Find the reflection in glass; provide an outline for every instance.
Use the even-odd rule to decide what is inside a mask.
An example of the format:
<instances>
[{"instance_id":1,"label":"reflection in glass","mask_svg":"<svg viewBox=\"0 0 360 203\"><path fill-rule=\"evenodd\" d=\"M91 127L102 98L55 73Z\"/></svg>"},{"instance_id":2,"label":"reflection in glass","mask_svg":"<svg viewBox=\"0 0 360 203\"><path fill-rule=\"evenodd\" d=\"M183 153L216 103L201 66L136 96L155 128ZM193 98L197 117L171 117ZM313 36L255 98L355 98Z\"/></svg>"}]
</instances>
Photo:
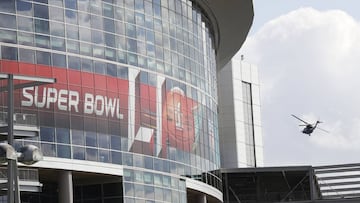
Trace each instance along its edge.
<instances>
[{"instance_id":1,"label":"reflection in glass","mask_svg":"<svg viewBox=\"0 0 360 203\"><path fill-rule=\"evenodd\" d=\"M33 18L27 18L18 16L17 18L18 28L20 30L22 30L32 32L34 31ZM2 22L6 22L8 24L9 22L4 20L0 22L0 27L2 26L1 23ZM0 14L0 18L3 19L1 15L3 14ZM15 24L15 21L14 22Z\"/></svg>"},{"instance_id":2,"label":"reflection in glass","mask_svg":"<svg viewBox=\"0 0 360 203\"><path fill-rule=\"evenodd\" d=\"M19 60L23 62L30 63L34 64L35 62L35 51L27 49L19 49Z\"/></svg>"},{"instance_id":3,"label":"reflection in glass","mask_svg":"<svg viewBox=\"0 0 360 203\"><path fill-rule=\"evenodd\" d=\"M64 158L71 158L71 151L70 146L66 145L57 145L57 157Z\"/></svg>"},{"instance_id":4,"label":"reflection in glass","mask_svg":"<svg viewBox=\"0 0 360 203\"><path fill-rule=\"evenodd\" d=\"M97 161L98 159L98 150L93 148L86 148L86 160L93 161Z\"/></svg>"},{"instance_id":5,"label":"reflection in glass","mask_svg":"<svg viewBox=\"0 0 360 203\"><path fill-rule=\"evenodd\" d=\"M40 51L36 51L36 60L37 64L50 65L51 65L51 53L47 52Z\"/></svg>"},{"instance_id":6,"label":"reflection in glass","mask_svg":"<svg viewBox=\"0 0 360 203\"><path fill-rule=\"evenodd\" d=\"M11 15L5 14L0 13L0 19L1 19L0 23L0 27L14 29L16 29L16 20L15 15Z\"/></svg>"},{"instance_id":7,"label":"reflection in glass","mask_svg":"<svg viewBox=\"0 0 360 203\"><path fill-rule=\"evenodd\" d=\"M16 43L16 33L15 31L1 30L0 31L0 40L1 42L12 43Z\"/></svg>"},{"instance_id":8,"label":"reflection in glass","mask_svg":"<svg viewBox=\"0 0 360 203\"><path fill-rule=\"evenodd\" d=\"M75 146L72 147L73 151L72 149L73 153L73 159L84 160L85 160L85 148L81 147L73 147Z\"/></svg>"},{"instance_id":9,"label":"reflection in glass","mask_svg":"<svg viewBox=\"0 0 360 203\"><path fill-rule=\"evenodd\" d=\"M44 156L56 157L54 156L56 156L55 151L55 144L51 144L43 143L41 145L41 150Z\"/></svg>"},{"instance_id":10,"label":"reflection in glass","mask_svg":"<svg viewBox=\"0 0 360 203\"><path fill-rule=\"evenodd\" d=\"M96 134L93 132L91 132L87 131L86 133L85 131L86 142L86 146L91 146L96 147L97 145Z\"/></svg>"},{"instance_id":11,"label":"reflection in glass","mask_svg":"<svg viewBox=\"0 0 360 203\"><path fill-rule=\"evenodd\" d=\"M53 20L57 21L64 22L64 10L62 8L54 7L49 7L50 19Z\"/></svg>"},{"instance_id":12,"label":"reflection in glass","mask_svg":"<svg viewBox=\"0 0 360 203\"><path fill-rule=\"evenodd\" d=\"M70 133L69 129L61 128L57 128L56 131L56 137L57 143L61 143L70 144Z\"/></svg>"}]
</instances>

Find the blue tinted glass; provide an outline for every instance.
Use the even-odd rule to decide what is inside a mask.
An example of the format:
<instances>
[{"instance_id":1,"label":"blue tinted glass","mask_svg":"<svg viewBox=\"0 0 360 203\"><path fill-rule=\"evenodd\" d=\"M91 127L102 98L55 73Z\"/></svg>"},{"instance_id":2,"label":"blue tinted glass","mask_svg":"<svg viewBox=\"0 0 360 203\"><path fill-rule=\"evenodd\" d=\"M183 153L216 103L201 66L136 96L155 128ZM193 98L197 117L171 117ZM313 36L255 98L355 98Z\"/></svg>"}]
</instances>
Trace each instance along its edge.
<instances>
[{"instance_id":1,"label":"blue tinted glass","mask_svg":"<svg viewBox=\"0 0 360 203\"><path fill-rule=\"evenodd\" d=\"M97 161L98 154L98 150L96 149L90 148L86 148L86 160L93 161Z\"/></svg>"},{"instance_id":2,"label":"blue tinted glass","mask_svg":"<svg viewBox=\"0 0 360 203\"><path fill-rule=\"evenodd\" d=\"M114 33L115 31L114 21L112 19L104 18L103 20L104 26L104 30L109 32Z\"/></svg>"},{"instance_id":3,"label":"blue tinted glass","mask_svg":"<svg viewBox=\"0 0 360 203\"><path fill-rule=\"evenodd\" d=\"M84 160L85 160L85 149L82 147L73 147L73 159Z\"/></svg>"},{"instance_id":4,"label":"blue tinted glass","mask_svg":"<svg viewBox=\"0 0 360 203\"><path fill-rule=\"evenodd\" d=\"M78 24L77 19L77 12L72 10L65 10L65 14L66 20L67 23L76 24Z\"/></svg>"},{"instance_id":5,"label":"blue tinted glass","mask_svg":"<svg viewBox=\"0 0 360 203\"><path fill-rule=\"evenodd\" d=\"M57 145L57 157L64 158L71 158L71 151L70 146L64 145Z\"/></svg>"},{"instance_id":6,"label":"blue tinted glass","mask_svg":"<svg viewBox=\"0 0 360 203\"><path fill-rule=\"evenodd\" d=\"M109 136L105 134L98 134L98 144L100 148L103 148L108 149L109 147Z\"/></svg>"},{"instance_id":7,"label":"blue tinted glass","mask_svg":"<svg viewBox=\"0 0 360 203\"><path fill-rule=\"evenodd\" d=\"M122 149L121 148L121 140L119 136L113 136L115 135L111 136L111 140L110 145L111 143L111 149L118 150Z\"/></svg>"},{"instance_id":8,"label":"blue tinted glass","mask_svg":"<svg viewBox=\"0 0 360 203\"><path fill-rule=\"evenodd\" d=\"M47 4L48 2L48 0L35 0L35 2L38 2Z\"/></svg>"},{"instance_id":9,"label":"blue tinted glass","mask_svg":"<svg viewBox=\"0 0 360 203\"><path fill-rule=\"evenodd\" d=\"M115 35L108 33L104 33L105 40L105 44L110 47L116 47L115 40Z\"/></svg>"},{"instance_id":10,"label":"blue tinted glass","mask_svg":"<svg viewBox=\"0 0 360 203\"><path fill-rule=\"evenodd\" d=\"M49 6L45 5L34 4L34 16L37 17L47 19L49 19L49 12L48 7Z\"/></svg>"},{"instance_id":11,"label":"blue tinted glass","mask_svg":"<svg viewBox=\"0 0 360 203\"><path fill-rule=\"evenodd\" d=\"M81 69L82 71L93 72L92 61L90 59L86 59L82 58L81 61Z\"/></svg>"},{"instance_id":12,"label":"blue tinted glass","mask_svg":"<svg viewBox=\"0 0 360 203\"><path fill-rule=\"evenodd\" d=\"M86 132L86 146L90 146L95 147L97 146L96 134L93 132Z\"/></svg>"},{"instance_id":13,"label":"blue tinted glass","mask_svg":"<svg viewBox=\"0 0 360 203\"><path fill-rule=\"evenodd\" d=\"M70 142L70 133L69 129L61 128L57 128L56 131L56 137L57 143L64 143L69 144Z\"/></svg>"},{"instance_id":14,"label":"blue tinted glass","mask_svg":"<svg viewBox=\"0 0 360 203\"><path fill-rule=\"evenodd\" d=\"M12 60L16 60L18 59L17 54L17 48L4 46L1 46L1 58L4 59Z\"/></svg>"},{"instance_id":15,"label":"blue tinted glass","mask_svg":"<svg viewBox=\"0 0 360 203\"><path fill-rule=\"evenodd\" d=\"M68 67L71 69L80 70L80 59L77 57L72 56L68 56ZM89 146L94 146L92 145L86 145ZM96 138L95 136L95 140L96 142Z\"/></svg>"},{"instance_id":16,"label":"blue tinted glass","mask_svg":"<svg viewBox=\"0 0 360 203\"><path fill-rule=\"evenodd\" d=\"M41 151L42 151L44 156L48 156L55 157L55 144L51 144L43 143L41 145Z\"/></svg>"},{"instance_id":17,"label":"blue tinted glass","mask_svg":"<svg viewBox=\"0 0 360 203\"><path fill-rule=\"evenodd\" d=\"M20 14L31 16L32 16L32 4L31 2L21 1L23 0L18 0L17 2L16 0L16 5L17 13Z\"/></svg>"},{"instance_id":18,"label":"blue tinted glass","mask_svg":"<svg viewBox=\"0 0 360 203\"><path fill-rule=\"evenodd\" d=\"M0 3L0 12L13 13L15 13L15 1L13 0L1 0Z\"/></svg>"},{"instance_id":19,"label":"blue tinted glass","mask_svg":"<svg viewBox=\"0 0 360 203\"><path fill-rule=\"evenodd\" d=\"M33 32L34 28L33 22L33 18L26 18L18 16L17 17L18 29L21 30ZM0 16L0 18L3 19L5 19L1 17L1 13ZM3 20L5 21L3 22L9 22L7 21ZM0 21L0 25L1 27L1 23Z\"/></svg>"},{"instance_id":20,"label":"blue tinted glass","mask_svg":"<svg viewBox=\"0 0 360 203\"><path fill-rule=\"evenodd\" d=\"M0 12L0 27L15 29L16 29L16 19L14 15L2 14Z\"/></svg>"},{"instance_id":21,"label":"blue tinted glass","mask_svg":"<svg viewBox=\"0 0 360 203\"><path fill-rule=\"evenodd\" d=\"M77 10L77 1L75 0L65 0L65 7L68 8L72 9Z\"/></svg>"},{"instance_id":22,"label":"blue tinted glass","mask_svg":"<svg viewBox=\"0 0 360 203\"><path fill-rule=\"evenodd\" d=\"M24 49L19 49L19 59L20 61L34 64L35 62L35 52L34 50Z\"/></svg>"},{"instance_id":23,"label":"blue tinted glass","mask_svg":"<svg viewBox=\"0 0 360 203\"><path fill-rule=\"evenodd\" d=\"M99 161L102 162L108 163L110 162L109 151L105 150L99 150Z\"/></svg>"},{"instance_id":24,"label":"blue tinted glass","mask_svg":"<svg viewBox=\"0 0 360 203\"><path fill-rule=\"evenodd\" d=\"M62 38L51 37L51 45L52 49L61 51L65 51L66 46L65 45L65 40Z\"/></svg>"},{"instance_id":25,"label":"blue tinted glass","mask_svg":"<svg viewBox=\"0 0 360 203\"><path fill-rule=\"evenodd\" d=\"M66 56L61 54L52 53L52 65L56 67L66 67Z\"/></svg>"},{"instance_id":26,"label":"blue tinted glass","mask_svg":"<svg viewBox=\"0 0 360 203\"><path fill-rule=\"evenodd\" d=\"M38 47L45 48L49 48L50 46L50 41L49 36L37 35L35 36L36 46Z\"/></svg>"},{"instance_id":27,"label":"blue tinted glass","mask_svg":"<svg viewBox=\"0 0 360 203\"><path fill-rule=\"evenodd\" d=\"M117 164L121 164L122 162L122 156L121 152L116 152L112 151L111 154L111 159L112 163Z\"/></svg>"},{"instance_id":28,"label":"blue tinted glass","mask_svg":"<svg viewBox=\"0 0 360 203\"><path fill-rule=\"evenodd\" d=\"M51 65L51 54L48 52L36 51L36 58L37 64L50 65Z\"/></svg>"},{"instance_id":29,"label":"blue tinted glass","mask_svg":"<svg viewBox=\"0 0 360 203\"><path fill-rule=\"evenodd\" d=\"M107 64L107 75L113 76L116 77L117 76L117 72L116 65L114 64Z\"/></svg>"},{"instance_id":30,"label":"blue tinted glass","mask_svg":"<svg viewBox=\"0 0 360 203\"><path fill-rule=\"evenodd\" d=\"M35 31L36 33L49 34L49 21L45 20L35 19Z\"/></svg>"},{"instance_id":31,"label":"blue tinted glass","mask_svg":"<svg viewBox=\"0 0 360 203\"><path fill-rule=\"evenodd\" d=\"M40 127L40 139L41 141L54 142L55 140L55 135L54 128L52 128Z\"/></svg>"},{"instance_id":32,"label":"blue tinted glass","mask_svg":"<svg viewBox=\"0 0 360 203\"><path fill-rule=\"evenodd\" d=\"M16 32L14 31L0 30L0 42L12 43L16 43L17 39L16 41Z\"/></svg>"}]
</instances>

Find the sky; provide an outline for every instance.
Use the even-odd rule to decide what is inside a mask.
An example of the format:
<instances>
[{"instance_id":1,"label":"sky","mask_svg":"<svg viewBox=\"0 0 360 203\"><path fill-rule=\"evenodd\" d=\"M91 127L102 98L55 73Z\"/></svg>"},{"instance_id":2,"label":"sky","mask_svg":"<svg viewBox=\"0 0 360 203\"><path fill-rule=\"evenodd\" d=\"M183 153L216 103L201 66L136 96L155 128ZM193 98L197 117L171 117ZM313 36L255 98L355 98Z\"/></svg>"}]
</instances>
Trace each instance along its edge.
<instances>
[{"instance_id":1,"label":"sky","mask_svg":"<svg viewBox=\"0 0 360 203\"><path fill-rule=\"evenodd\" d=\"M254 22L247 39L239 53L244 55L245 61L258 66L261 84L261 103L265 166L292 165L310 165L317 166L360 162L360 23L359 0L254 0ZM315 123L319 119L324 122L319 126L330 133L317 130L310 136L301 133L300 122L291 116L292 113L311 123Z\"/></svg>"}]
</instances>

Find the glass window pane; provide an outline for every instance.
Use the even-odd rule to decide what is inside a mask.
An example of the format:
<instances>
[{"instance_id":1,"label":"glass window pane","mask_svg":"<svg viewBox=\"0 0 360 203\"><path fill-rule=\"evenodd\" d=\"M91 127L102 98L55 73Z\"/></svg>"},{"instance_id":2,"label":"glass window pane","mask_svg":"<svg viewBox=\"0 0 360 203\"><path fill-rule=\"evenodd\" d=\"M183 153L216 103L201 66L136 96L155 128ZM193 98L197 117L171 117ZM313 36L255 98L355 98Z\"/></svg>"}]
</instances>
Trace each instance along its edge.
<instances>
[{"instance_id":1,"label":"glass window pane","mask_svg":"<svg viewBox=\"0 0 360 203\"><path fill-rule=\"evenodd\" d=\"M80 70L80 61L79 57L69 56L68 57L68 67L71 69ZM96 141L96 136L95 139Z\"/></svg>"},{"instance_id":2,"label":"glass window pane","mask_svg":"<svg viewBox=\"0 0 360 203\"><path fill-rule=\"evenodd\" d=\"M55 157L55 144L51 144L43 143L41 145L41 151L42 151L44 156L48 156Z\"/></svg>"},{"instance_id":3,"label":"glass window pane","mask_svg":"<svg viewBox=\"0 0 360 203\"><path fill-rule=\"evenodd\" d=\"M93 72L92 60L83 58L81 60L81 69L82 71Z\"/></svg>"},{"instance_id":4,"label":"glass window pane","mask_svg":"<svg viewBox=\"0 0 360 203\"><path fill-rule=\"evenodd\" d=\"M35 52L34 50L24 49L19 49L19 59L21 62L34 63L35 63Z\"/></svg>"},{"instance_id":5,"label":"glass window pane","mask_svg":"<svg viewBox=\"0 0 360 203\"><path fill-rule=\"evenodd\" d=\"M15 13L15 1L11 0L1 0L0 3L0 12L6 12Z\"/></svg>"},{"instance_id":6,"label":"glass window pane","mask_svg":"<svg viewBox=\"0 0 360 203\"><path fill-rule=\"evenodd\" d=\"M0 12L0 27L15 29L16 29L16 20L15 15L1 14Z\"/></svg>"},{"instance_id":7,"label":"glass window pane","mask_svg":"<svg viewBox=\"0 0 360 203\"><path fill-rule=\"evenodd\" d=\"M28 31L33 32L34 28L33 22L33 18L27 18L18 16L17 18L18 28L20 30ZM2 20L0 23L0 27L1 26L1 22L3 22ZM6 22L5 19L4 22ZM1 13L0 16L1 18Z\"/></svg>"},{"instance_id":8,"label":"glass window pane","mask_svg":"<svg viewBox=\"0 0 360 203\"><path fill-rule=\"evenodd\" d=\"M117 164L122 164L122 156L121 152L119 152L111 151L111 159L112 163Z\"/></svg>"},{"instance_id":9,"label":"glass window pane","mask_svg":"<svg viewBox=\"0 0 360 203\"><path fill-rule=\"evenodd\" d=\"M31 2L21 1L16 1L16 5L17 13L22 15L31 16L33 15L33 7Z\"/></svg>"},{"instance_id":10,"label":"glass window pane","mask_svg":"<svg viewBox=\"0 0 360 203\"><path fill-rule=\"evenodd\" d=\"M103 3L103 12L104 16L111 18L115 17L114 16L114 10L113 5L109 4L107 4Z\"/></svg>"},{"instance_id":11,"label":"glass window pane","mask_svg":"<svg viewBox=\"0 0 360 203\"><path fill-rule=\"evenodd\" d=\"M84 135L83 131L73 130L72 131L72 144L75 145L84 145L85 143Z\"/></svg>"},{"instance_id":12,"label":"glass window pane","mask_svg":"<svg viewBox=\"0 0 360 203\"><path fill-rule=\"evenodd\" d=\"M90 29L81 27L79 29L79 36L81 41L91 42L91 33Z\"/></svg>"},{"instance_id":13,"label":"glass window pane","mask_svg":"<svg viewBox=\"0 0 360 203\"><path fill-rule=\"evenodd\" d=\"M122 149L121 148L121 140L119 136L113 136L115 135L111 136L111 140L110 145L111 143L111 149L118 150Z\"/></svg>"},{"instance_id":14,"label":"glass window pane","mask_svg":"<svg viewBox=\"0 0 360 203\"><path fill-rule=\"evenodd\" d=\"M92 46L90 44L84 43L80 43L80 54L86 55L88 56L92 56Z\"/></svg>"},{"instance_id":15,"label":"glass window pane","mask_svg":"<svg viewBox=\"0 0 360 203\"><path fill-rule=\"evenodd\" d=\"M66 64L66 56L61 54L52 53L52 65L56 67L67 67Z\"/></svg>"},{"instance_id":16,"label":"glass window pane","mask_svg":"<svg viewBox=\"0 0 360 203\"><path fill-rule=\"evenodd\" d=\"M49 34L49 21L45 20L37 19L35 19L35 31L36 33Z\"/></svg>"},{"instance_id":17,"label":"glass window pane","mask_svg":"<svg viewBox=\"0 0 360 203\"><path fill-rule=\"evenodd\" d=\"M36 60L37 64L50 65L51 65L51 53L48 52L36 51Z\"/></svg>"},{"instance_id":18,"label":"glass window pane","mask_svg":"<svg viewBox=\"0 0 360 203\"><path fill-rule=\"evenodd\" d=\"M71 151L70 146L62 145L57 145L57 157L64 158L71 158Z\"/></svg>"},{"instance_id":19,"label":"glass window pane","mask_svg":"<svg viewBox=\"0 0 360 203\"><path fill-rule=\"evenodd\" d=\"M93 161L97 161L98 155L98 150L93 148L86 148L86 160Z\"/></svg>"},{"instance_id":20,"label":"glass window pane","mask_svg":"<svg viewBox=\"0 0 360 203\"><path fill-rule=\"evenodd\" d=\"M78 26L71 25L67 25L66 28L66 34L67 38L78 40L79 38L79 31Z\"/></svg>"},{"instance_id":21,"label":"glass window pane","mask_svg":"<svg viewBox=\"0 0 360 203\"><path fill-rule=\"evenodd\" d=\"M49 13L48 6L46 5L34 4L34 17L42 18L45 19L49 19Z\"/></svg>"},{"instance_id":22,"label":"glass window pane","mask_svg":"<svg viewBox=\"0 0 360 203\"><path fill-rule=\"evenodd\" d=\"M40 129L40 140L43 141L50 142L54 142L55 140L55 135L54 128L50 128L42 127Z\"/></svg>"},{"instance_id":23,"label":"glass window pane","mask_svg":"<svg viewBox=\"0 0 360 203\"><path fill-rule=\"evenodd\" d=\"M85 160L85 148L81 147L72 147L73 151L73 159L84 160Z\"/></svg>"},{"instance_id":24,"label":"glass window pane","mask_svg":"<svg viewBox=\"0 0 360 203\"><path fill-rule=\"evenodd\" d=\"M57 143L61 143L70 144L70 133L69 129L61 128L57 128L56 131L56 137Z\"/></svg>"},{"instance_id":25,"label":"glass window pane","mask_svg":"<svg viewBox=\"0 0 360 203\"><path fill-rule=\"evenodd\" d=\"M99 150L99 161L101 162L110 163L109 151L107 150Z\"/></svg>"},{"instance_id":26,"label":"glass window pane","mask_svg":"<svg viewBox=\"0 0 360 203\"><path fill-rule=\"evenodd\" d=\"M79 42L78 41L68 40L67 41L67 51L71 53L79 53L79 48L80 50L79 46Z\"/></svg>"},{"instance_id":27,"label":"glass window pane","mask_svg":"<svg viewBox=\"0 0 360 203\"><path fill-rule=\"evenodd\" d=\"M18 43L22 45L26 45L33 46L34 44L34 35L29 33L18 32Z\"/></svg>"},{"instance_id":28,"label":"glass window pane","mask_svg":"<svg viewBox=\"0 0 360 203\"><path fill-rule=\"evenodd\" d=\"M57 21L64 22L64 12L63 8L55 7L49 7L50 19L53 20Z\"/></svg>"},{"instance_id":29,"label":"glass window pane","mask_svg":"<svg viewBox=\"0 0 360 203\"><path fill-rule=\"evenodd\" d=\"M78 21L77 12L72 10L65 10L65 14L66 22L72 24L78 24Z\"/></svg>"},{"instance_id":30,"label":"glass window pane","mask_svg":"<svg viewBox=\"0 0 360 203\"><path fill-rule=\"evenodd\" d=\"M48 0L48 4L51 5L63 6L63 0Z\"/></svg>"},{"instance_id":31,"label":"glass window pane","mask_svg":"<svg viewBox=\"0 0 360 203\"><path fill-rule=\"evenodd\" d=\"M98 138L97 136L99 147L102 148L108 149L109 147L109 136L105 134L98 134Z\"/></svg>"},{"instance_id":32,"label":"glass window pane","mask_svg":"<svg viewBox=\"0 0 360 203\"><path fill-rule=\"evenodd\" d=\"M51 22L50 27L50 31L51 35L53 35L63 37L65 36L65 27L63 23L53 22Z\"/></svg>"},{"instance_id":33,"label":"glass window pane","mask_svg":"<svg viewBox=\"0 0 360 203\"><path fill-rule=\"evenodd\" d=\"M85 132L86 142L86 146L90 146L95 147L97 146L97 138L96 133L92 132Z\"/></svg>"},{"instance_id":34,"label":"glass window pane","mask_svg":"<svg viewBox=\"0 0 360 203\"><path fill-rule=\"evenodd\" d=\"M103 29L108 32L112 33L116 32L115 31L114 21L111 19L105 18L103 19L104 27Z\"/></svg>"},{"instance_id":35,"label":"glass window pane","mask_svg":"<svg viewBox=\"0 0 360 203\"><path fill-rule=\"evenodd\" d=\"M49 48L50 46L50 40L49 36L37 35L35 37L36 46L38 47L45 48Z\"/></svg>"},{"instance_id":36,"label":"glass window pane","mask_svg":"<svg viewBox=\"0 0 360 203\"><path fill-rule=\"evenodd\" d=\"M77 1L75 0L65 0L65 7L68 8L76 10L77 8Z\"/></svg>"},{"instance_id":37,"label":"glass window pane","mask_svg":"<svg viewBox=\"0 0 360 203\"><path fill-rule=\"evenodd\" d=\"M0 40L1 42L12 43L16 43L16 33L15 31L1 30L0 31Z\"/></svg>"},{"instance_id":38,"label":"glass window pane","mask_svg":"<svg viewBox=\"0 0 360 203\"><path fill-rule=\"evenodd\" d=\"M52 49L61 51L65 51L65 49L66 47L64 38L51 37L51 45Z\"/></svg>"}]
</instances>

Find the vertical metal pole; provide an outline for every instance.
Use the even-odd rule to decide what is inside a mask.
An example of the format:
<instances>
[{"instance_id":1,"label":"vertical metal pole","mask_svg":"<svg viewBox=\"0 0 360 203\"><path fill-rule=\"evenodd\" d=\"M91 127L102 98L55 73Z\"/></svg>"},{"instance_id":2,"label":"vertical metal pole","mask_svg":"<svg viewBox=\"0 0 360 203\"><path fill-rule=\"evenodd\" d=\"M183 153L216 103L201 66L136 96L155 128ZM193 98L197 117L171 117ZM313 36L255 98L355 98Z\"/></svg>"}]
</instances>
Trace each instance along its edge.
<instances>
[{"instance_id":1,"label":"vertical metal pole","mask_svg":"<svg viewBox=\"0 0 360 203\"><path fill-rule=\"evenodd\" d=\"M15 180L15 203L21 203L20 191L19 184L19 179L17 163L18 163L17 158L15 161L15 168L14 172Z\"/></svg>"},{"instance_id":2,"label":"vertical metal pole","mask_svg":"<svg viewBox=\"0 0 360 203\"><path fill-rule=\"evenodd\" d=\"M13 122L14 108L13 104L14 104L13 90L14 92L13 79L13 75L9 73L8 78L8 144L12 146L13 146L14 139L13 134L13 127L14 123ZM12 160L8 160L8 172L7 170L8 176L8 189L7 193L8 197L8 203L13 203L14 201L14 174L13 172L15 168L15 162Z\"/></svg>"}]
</instances>

